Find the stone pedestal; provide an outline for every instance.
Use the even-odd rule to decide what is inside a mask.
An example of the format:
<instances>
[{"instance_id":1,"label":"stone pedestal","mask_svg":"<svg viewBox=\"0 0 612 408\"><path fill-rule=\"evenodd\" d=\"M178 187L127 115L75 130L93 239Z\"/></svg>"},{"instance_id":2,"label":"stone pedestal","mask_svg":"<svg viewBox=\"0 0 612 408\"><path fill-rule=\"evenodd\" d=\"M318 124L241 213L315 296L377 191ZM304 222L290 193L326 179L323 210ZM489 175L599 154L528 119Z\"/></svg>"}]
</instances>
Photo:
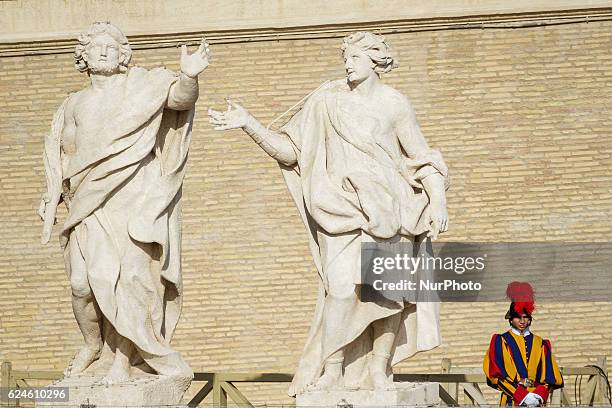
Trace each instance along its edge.
<instances>
[{"instance_id":1,"label":"stone pedestal","mask_svg":"<svg viewBox=\"0 0 612 408\"><path fill-rule=\"evenodd\" d=\"M308 391L302 394L296 396L296 408L321 407L336 407L340 408L357 407L366 407L370 408L377 407L435 407L439 406L439 387L438 383L395 383L397 389L391 390L340 390L318 391Z\"/></svg>"},{"instance_id":2,"label":"stone pedestal","mask_svg":"<svg viewBox=\"0 0 612 408\"><path fill-rule=\"evenodd\" d=\"M190 384L191 379L153 375L136 377L126 382L107 386L100 383L101 377L83 375L60 380L49 385L49 387L69 387L69 402L37 402L36 407L78 407L82 406L91 408L98 407L136 407L163 406L167 408L182 408L186 406L180 404L183 395Z\"/></svg>"}]
</instances>

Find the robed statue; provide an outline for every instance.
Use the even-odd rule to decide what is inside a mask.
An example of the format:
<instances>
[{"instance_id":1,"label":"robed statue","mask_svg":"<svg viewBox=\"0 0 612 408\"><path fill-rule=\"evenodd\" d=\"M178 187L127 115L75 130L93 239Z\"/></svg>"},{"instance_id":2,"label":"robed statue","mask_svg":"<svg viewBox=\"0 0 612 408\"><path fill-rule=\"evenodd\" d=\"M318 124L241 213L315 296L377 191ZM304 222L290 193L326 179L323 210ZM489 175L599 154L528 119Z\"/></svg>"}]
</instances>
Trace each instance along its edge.
<instances>
[{"instance_id":1,"label":"robed statue","mask_svg":"<svg viewBox=\"0 0 612 408\"><path fill-rule=\"evenodd\" d=\"M381 75L390 72L397 64L390 48L382 36L367 32L357 32L345 37L342 46L346 78L327 82L311 93L300 110L278 131L265 127L244 108L232 101L225 112L209 110L210 121L220 130L241 128L269 155L278 161L287 185L307 229L312 255L321 280L313 323L289 393L294 396L308 390L349 389L393 389L391 367L417 352L432 349L440 344L439 321L439 302L365 301L361 298L360 251L363 242L410 242L424 252L431 239L449 228L445 192L448 185L448 169L439 151L432 149L423 137L410 101L398 91L382 82Z\"/></svg>"},{"instance_id":2,"label":"robed statue","mask_svg":"<svg viewBox=\"0 0 612 408\"><path fill-rule=\"evenodd\" d=\"M178 352L169 347L180 315L183 290L181 276L181 229L180 222L182 187L191 137L195 103L198 97L198 76L208 65L209 48L205 40L192 55L183 45L179 74L160 67L150 70L137 67L128 68L132 52L126 36L115 26L107 22L96 22L80 35L75 53L75 68L89 76L90 85L66 98L54 116L50 133L45 140L44 155L47 189L42 198L39 213L44 222L42 242L49 242L58 204L64 202L69 212L61 229L60 240L70 281L74 315L84 338L84 345L75 355L64 373L68 378L94 369L103 369L103 384L123 383L140 370L147 373L191 379L194 373Z\"/></svg>"}]
</instances>

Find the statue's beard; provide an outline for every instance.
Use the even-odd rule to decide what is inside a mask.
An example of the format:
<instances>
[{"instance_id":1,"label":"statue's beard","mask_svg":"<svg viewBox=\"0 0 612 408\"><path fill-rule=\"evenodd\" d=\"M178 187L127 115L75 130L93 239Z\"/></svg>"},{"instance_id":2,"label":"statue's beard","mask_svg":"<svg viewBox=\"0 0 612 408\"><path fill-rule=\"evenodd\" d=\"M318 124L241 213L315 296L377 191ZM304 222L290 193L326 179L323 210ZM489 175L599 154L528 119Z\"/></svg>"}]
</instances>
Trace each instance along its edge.
<instances>
[{"instance_id":1,"label":"statue's beard","mask_svg":"<svg viewBox=\"0 0 612 408\"><path fill-rule=\"evenodd\" d=\"M115 74L120 72L119 65L111 62L105 61L98 61L94 63L88 64L89 71L91 74L104 75L110 75Z\"/></svg>"}]
</instances>

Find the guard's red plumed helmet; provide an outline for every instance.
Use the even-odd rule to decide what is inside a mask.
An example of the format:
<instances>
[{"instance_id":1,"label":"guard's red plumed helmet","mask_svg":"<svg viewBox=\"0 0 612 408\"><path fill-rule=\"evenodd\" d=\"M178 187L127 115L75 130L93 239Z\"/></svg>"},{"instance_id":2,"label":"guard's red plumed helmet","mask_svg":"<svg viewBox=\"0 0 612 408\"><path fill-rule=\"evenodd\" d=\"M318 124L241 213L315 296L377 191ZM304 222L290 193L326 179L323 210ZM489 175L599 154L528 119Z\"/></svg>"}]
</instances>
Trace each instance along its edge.
<instances>
[{"instance_id":1,"label":"guard's red plumed helmet","mask_svg":"<svg viewBox=\"0 0 612 408\"><path fill-rule=\"evenodd\" d=\"M534 296L534 290L528 282L522 282L514 281L509 284L506 290L506 295L512 301L510 308L506 314L506 319L510 319L514 317L520 316L524 313L530 317L535 309Z\"/></svg>"}]
</instances>

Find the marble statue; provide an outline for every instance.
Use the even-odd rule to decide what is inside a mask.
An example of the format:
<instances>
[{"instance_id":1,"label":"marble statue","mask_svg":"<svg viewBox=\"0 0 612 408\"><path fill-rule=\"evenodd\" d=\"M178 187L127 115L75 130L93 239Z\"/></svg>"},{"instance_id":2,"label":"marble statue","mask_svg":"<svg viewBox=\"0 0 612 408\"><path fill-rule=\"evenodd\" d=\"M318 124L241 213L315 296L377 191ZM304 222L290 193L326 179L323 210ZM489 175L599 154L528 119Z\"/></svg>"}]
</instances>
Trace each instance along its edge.
<instances>
[{"instance_id":1,"label":"marble statue","mask_svg":"<svg viewBox=\"0 0 612 408\"><path fill-rule=\"evenodd\" d=\"M198 76L208 65L209 47L205 40L192 55L183 45L179 75L161 67L150 70L137 67L128 68L132 52L126 36L115 26L107 22L95 22L80 35L75 53L76 69L88 75L91 82L88 87L68 96L54 116L50 133L45 140L44 155L47 189L42 198L39 213L44 222L42 242L49 242L58 204L64 202L69 212L61 230L60 241L70 281L74 315L84 338L84 345L75 355L65 372L67 378L102 370L99 382L106 385L126 382L141 373L185 379L188 384L194 374L178 352L169 346L180 315L183 290L181 276L181 232L180 219L182 188L194 114L194 105L199 95Z\"/></svg>"},{"instance_id":2,"label":"marble statue","mask_svg":"<svg viewBox=\"0 0 612 408\"><path fill-rule=\"evenodd\" d=\"M430 148L422 134L410 101L398 91L382 82L380 77L398 65L383 37L369 32L356 32L344 38L342 46L346 78L325 83L309 96L301 109L278 132L265 127L240 105L229 100L226 112L209 110L210 122L219 130L242 128L269 156L278 161L287 185L307 228L311 250L320 278L320 290L311 329L289 393L293 395L315 390L356 389L390 390L395 387L392 381L392 366L417 352L432 349L440 344L439 323L439 304L435 302L406 303L402 301L364 302L359 298L361 242L410 242L419 244L419 251L449 227L445 192L448 186L448 170L439 151Z\"/></svg>"}]
</instances>

